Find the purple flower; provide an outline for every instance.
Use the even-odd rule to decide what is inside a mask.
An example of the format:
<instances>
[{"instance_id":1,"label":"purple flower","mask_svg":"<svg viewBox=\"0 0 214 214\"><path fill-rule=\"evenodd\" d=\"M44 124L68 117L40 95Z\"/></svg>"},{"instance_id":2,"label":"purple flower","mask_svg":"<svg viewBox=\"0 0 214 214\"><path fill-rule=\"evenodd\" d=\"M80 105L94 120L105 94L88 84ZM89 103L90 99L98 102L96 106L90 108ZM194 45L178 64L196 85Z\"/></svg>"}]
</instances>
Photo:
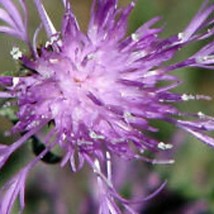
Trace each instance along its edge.
<instances>
[{"instance_id":1,"label":"purple flower","mask_svg":"<svg viewBox=\"0 0 214 214\"><path fill-rule=\"evenodd\" d=\"M79 171L86 161L92 168L97 177L100 197L100 213L104 214L121 212L116 202L120 201L128 213L136 213L129 205L140 200L129 201L118 195L113 185L111 157L116 155L129 160L143 160L153 163L172 163L172 160L163 161L150 159L143 155L144 151L156 152L162 150L170 149L173 145L162 143L146 134L149 132L158 132L157 128L151 126L150 121L154 119L165 121L183 129L210 146L214 147L214 139L205 133L214 130L214 118L207 116L201 112L195 113L187 113L181 112L172 104L197 99L211 99L202 95L180 94L170 91L182 83L177 77L173 76L172 71L180 68L189 67L214 68L214 42L212 41L190 57L178 63L167 65L163 64L172 58L176 52L193 42L203 40L214 35L213 22L210 15L214 12L214 5L208 5L208 0L204 3L199 11L183 32L164 40L158 36L164 29L152 27L161 18L157 17L147 22L131 35L127 37L127 19L135 4L134 0L125 8L118 8L116 0L93 0L88 30L86 34L81 31L68 1L62 0L65 9L60 32L56 30L40 0L33 0L42 24L36 29L33 39L29 38L28 29L28 11L24 0L19 0L18 5L12 0L0 0L0 19L5 22L0 27L0 32L10 35L25 42L29 48L29 54L25 55L17 47L13 47L11 54L15 60L19 61L21 67L20 76L6 75L0 77L0 83L3 89L0 95L6 101L0 112L10 118L15 117L17 121L12 129L11 134L17 132L23 134L19 140L8 146L0 145L0 166L2 167L13 152L25 143L32 137L36 137L41 140L45 146L36 158L21 170L11 181L6 194L1 193L0 208L0 213L9 214L16 197L21 196L21 209L24 205L23 198L24 181L28 173L33 166L57 145L63 150L62 167L69 161L73 171ZM37 38L43 27L46 32L48 41L38 49ZM11 113L13 105L18 107L17 113ZM150 198L164 186L162 185L157 191L143 200ZM164 86L158 83L166 82Z\"/></svg>"}]
</instances>

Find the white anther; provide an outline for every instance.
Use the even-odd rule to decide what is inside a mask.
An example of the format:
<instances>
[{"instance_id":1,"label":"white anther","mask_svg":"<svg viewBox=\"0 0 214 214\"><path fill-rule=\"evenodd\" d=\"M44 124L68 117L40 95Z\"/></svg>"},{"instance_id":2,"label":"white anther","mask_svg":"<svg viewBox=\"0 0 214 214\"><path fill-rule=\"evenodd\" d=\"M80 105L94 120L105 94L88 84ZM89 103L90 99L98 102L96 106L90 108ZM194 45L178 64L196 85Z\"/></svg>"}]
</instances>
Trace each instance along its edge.
<instances>
[{"instance_id":1,"label":"white anther","mask_svg":"<svg viewBox=\"0 0 214 214\"><path fill-rule=\"evenodd\" d=\"M202 118L201 119L205 117L205 114L201 112L199 112L196 114L200 117L198 118Z\"/></svg>"},{"instance_id":2,"label":"white anther","mask_svg":"<svg viewBox=\"0 0 214 214\"><path fill-rule=\"evenodd\" d=\"M23 55L19 48L17 47L13 47L11 51L10 50L10 54L14 60L16 60L20 59Z\"/></svg>"},{"instance_id":3,"label":"white anther","mask_svg":"<svg viewBox=\"0 0 214 214\"><path fill-rule=\"evenodd\" d=\"M94 170L95 173L100 172L101 168L100 169L100 164L97 158L96 160L95 158L94 163L94 167L95 165Z\"/></svg>"},{"instance_id":4,"label":"white anther","mask_svg":"<svg viewBox=\"0 0 214 214\"><path fill-rule=\"evenodd\" d=\"M45 47L48 48L48 46L50 46L57 42L58 46L59 44L60 46L61 42L59 39L59 34L55 33L55 34L51 36L50 41L48 41L45 43Z\"/></svg>"},{"instance_id":5,"label":"white anther","mask_svg":"<svg viewBox=\"0 0 214 214\"><path fill-rule=\"evenodd\" d=\"M133 117L132 114L130 112L126 111L125 111L123 115L124 118L127 123L130 119L134 118Z\"/></svg>"},{"instance_id":6,"label":"white anther","mask_svg":"<svg viewBox=\"0 0 214 214\"><path fill-rule=\"evenodd\" d=\"M106 152L106 159L109 160L111 159L111 156L109 152Z\"/></svg>"},{"instance_id":7,"label":"white anther","mask_svg":"<svg viewBox=\"0 0 214 214\"><path fill-rule=\"evenodd\" d=\"M148 77L153 76L158 74L158 70L152 70L154 71L147 72L144 76L144 77Z\"/></svg>"},{"instance_id":8,"label":"white anther","mask_svg":"<svg viewBox=\"0 0 214 214\"><path fill-rule=\"evenodd\" d=\"M41 115L41 119L48 119L48 116L46 115ZM35 112L31 112L32 115L36 113Z\"/></svg>"},{"instance_id":9,"label":"white anther","mask_svg":"<svg viewBox=\"0 0 214 214\"><path fill-rule=\"evenodd\" d=\"M84 140L78 140L77 143L78 146L84 146L82 145L89 146L93 145L93 142Z\"/></svg>"},{"instance_id":10,"label":"white anther","mask_svg":"<svg viewBox=\"0 0 214 214\"><path fill-rule=\"evenodd\" d=\"M62 137L63 142L66 138L67 137L65 133L64 134L63 132Z\"/></svg>"},{"instance_id":11,"label":"white anther","mask_svg":"<svg viewBox=\"0 0 214 214\"><path fill-rule=\"evenodd\" d=\"M196 97L190 94L188 96L187 94L183 94L181 97L182 100L186 101L190 100L194 100L195 98Z\"/></svg>"},{"instance_id":12,"label":"white anther","mask_svg":"<svg viewBox=\"0 0 214 214\"><path fill-rule=\"evenodd\" d=\"M161 141L158 145L158 148L162 150L166 150L174 148L173 147L173 145L171 144L166 144L162 142Z\"/></svg>"},{"instance_id":13,"label":"white anther","mask_svg":"<svg viewBox=\"0 0 214 214\"><path fill-rule=\"evenodd\" d=\"M131 54L131 56L135 58L135 59L138 58L143 58L144 57L149 53L147 52L143 50L144 51L136 51Z\"/></svg>"},{"instance_id":14,"label":"white anther","mask_svg":"<svg viewBox=\"0 0 214 214\"><path fill-rule=\"evenodd\" d=\"M21 78L15 77L12 79L13 84L13 88L14 87L19 83L20 79Z\"/></svg>"},{"instance_id":15,"label":"white anther","mask_svg":"<svg viewBox=\"0 0 214 214\"><path fill-rule=\"evenodd\" d=\"M86 56L87 58L87 60L90 60L94 59L95 55L94 53L91 53Z\"/></svg>"},{"instance_id":16,"label":"white anther","mask_svg":"<svg viewBox=\"0 0 214 214\"><path fill-rule=\"evenodd\" d=\"M171 160L168 160L167 164L174 164L175 162L175 160L173 159L169 159Z\"/></svg>"},{"instance_id":17,"label":"white anther","mask_svg":"<svg viewBox=\"0 0 214 214\"><path fill-rule=\"evenodd\" d=\"M185 33L184 32L180 32L179 34L178 32L178 38L182 43L185 39Z\"/></svg>"},{"instance_id":18,"label":"white anther","mask_svg":"<svg viewBox=\"0 0 214 214\"><path fill-rule=\"evenodd\" d=\"M107 165L107 177L110 182L112 178L112 167L111 156L109 152L106 152L106 156L107 162L106 167Z\"/></svg>"},{"instance_id":19,"label":"white anther","mask_svg":"<svg viewBox=\"0 0 214 214\"><path fill-rule=\"evenodd\" d=\"M49 62L53 64L55 64L59 62L59 60L57 59L49 59Z\"/></svg>"},{"instance_id":20,"label":"white anther","mask_svg":"<svg viewBox=\"0 0 214 214\"><path fill-rule=\"evenodd\" d=\"M31 129L36 127L41 123L38 121L34 121L28 125L27 128L27 129Z\"/></svg>"},{"instance_id":21,"label":"white anther","mask_svg":"<svg viewBox=\"0 0 214 214\"><path fill-rule=\"evenodd\" d=\"M131 35L131 39L136 42L139 41L139 35L135 33L132 33Z\"/></svg>"},{"instance_id":22,"label":"white anther","mask_svg":"<svg viewBox=\"0 0 214 214\"><path fill-rule=\"evenodd\" d=\"M103 139L106 138L102 135L100 135L94 132L95 131L90 131L89 136L93 139Z\"/></svg>"},{"instance_id":23,"label":"white anther","mask_svg":"<svg viewBox=\"0 0 214 214\"><path fill-rule=\"evenodd\" d=\"M208 55L210 56L197 57L196 59L196 63L201 63L204 64L202 63L206 64L204 63L209 64L214 63L214 55Z\"/></svg>"}]
</instances>

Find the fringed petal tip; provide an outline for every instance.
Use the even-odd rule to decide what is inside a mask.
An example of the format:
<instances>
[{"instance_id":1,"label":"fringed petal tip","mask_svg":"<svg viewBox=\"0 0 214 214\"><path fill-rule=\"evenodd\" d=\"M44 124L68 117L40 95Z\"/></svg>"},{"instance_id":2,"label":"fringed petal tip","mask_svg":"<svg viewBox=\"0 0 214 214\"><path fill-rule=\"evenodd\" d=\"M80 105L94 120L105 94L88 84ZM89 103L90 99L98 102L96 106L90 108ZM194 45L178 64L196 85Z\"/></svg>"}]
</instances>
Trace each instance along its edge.
<instances>
[{"instance_id":1,"label":"fringed petal tip","mask_svg":"<svg viewBox=\"0 0 214 214\"><path fill-rule=\"evenodd\" d=\"M211 147L214 148L214 138L212 137L208 136L206 132L214 130L214 122L212 121L207 121L203 122L197 121L189 122L191 121L183 121L179 120L178 122L177 120L177 126L178 126L186 131L190 133L198 139L206 144Z\"/></svg>"},{"instance_id":2,"label":"fringed petal tip","mask_svg":"<svg viewBox=\"0 0 214 214\"><path fill-rule=\"evenodd\" d=\"M100 43L107 42L112 42L112 41L116 42L124 37L126 33L127 27L127 20L130 13L134 7L135 5L135 1L131 1L131 2L126 8L122 9L118 9L118 2L117 0L105 1L100 2L96 0L94 0L91 9L91 16L88 27L88 32L87 34L91 41L95 44L99 45Z\"/></svg>"},{"instance_id":3,"label":"fringed petal tip","mask_svg":"<svg viewBox=\"0 0 214 214\"><path fill-rule=\"evenodd\" d=\"M45 29L46 33L49 38L51 38L51 36L57 34L57 32L49 16L42 3L41 4L41 0L34 0L34 2L38 11L38 12L40 16L40 18Z\"/></svg>"},{"instance_id":4,"label":"fringed petal tip","mask_svg":"<svg viewBox=\"0 0 214 214\"><path fill-rule=\"evenodd\" d=\"M19 5L20 5L22 10L21 12L19 10L17 5L11 0L7 0L7 1L2 0L1 2L0 0L0 5L4 8L0 8L0 20L4 21L5 25L0 26L0 33L4 33L15 37L21 40L22 40L28 44L29 42L27 28L27 22L28 16L25 3L24 1L19 1ZM21 13L22 11L23 15L23 17Z\"/></svg>"},{"instance_id":5,"label":"fringed petal tip","mask_svg":"<svg viewBox=\"0 0 214 214\"><path fill-rule=\"evenodd\" d=\"M195 61L194 67L195 66L200 67L208 69L214 69L214 42L212 42L208 44L199 51L192 57ZM213 34L214 36L214 32L213 30Z\"/></svg>"},{"instance_id":6,"label":"fringed petal tip","mask_svg":"<svg viewBox=\"0 0 214 214\"><path fill-rule=\"evenodd\" d=\"M185 42L194 38L194 34L201 30L205 28L208 28L209 30L209 23L210 23L209 19L214 10L214 4L209 4L210 1L205 1L202 5L199 11L198 12L187 27L180 36L181 40L184 42ZM205 34L209 33L210 32L206 32Z\"/></svg>"},{"instance_id":7,"label":"fringed petal tip","mask_svg":"<svg viewBox=\"0 0 214 214\"><path fill-rule=\"evenodd\" d=\"M97 182L98 190L100 201L100 210L107 212L114 210L114 212L119 213L121 212L117 202L127 211L131 213L137 213L132 209L132 205L140 204L153 198L163 190L167 183L167 181L165 181L152 193L147 196L141 198L127 199L126 199L120 195L114 187L111 175L110 176L111 171L109 170L111 162L111 157L112 156L108 155L108 160L107 158L104 164L103 160L101 160L95 159L94 161L88 156L86 155L85 157L89 164L92 168L94 172L97 176ZM104 167L105 163L107 166L107 174L106 176L104 172L102 172L102 166Z\"/></svg>"},{"instance_id":8,"label":"fringed petal tip","mask_svg":"<svg viewBox=\"0 0 214 214\"><path fill-rule=\"evenodd\" d=\"M12 209L17 198L19 198L20 205L20 209L19 212L20 214L23 210L25 205L24 201L25 185L26 178L28 173L28 169L26 168L24 168L1 189L0 194L0 213L5 214L11 214L12 210Z\"/></svg>"}]
</instances>

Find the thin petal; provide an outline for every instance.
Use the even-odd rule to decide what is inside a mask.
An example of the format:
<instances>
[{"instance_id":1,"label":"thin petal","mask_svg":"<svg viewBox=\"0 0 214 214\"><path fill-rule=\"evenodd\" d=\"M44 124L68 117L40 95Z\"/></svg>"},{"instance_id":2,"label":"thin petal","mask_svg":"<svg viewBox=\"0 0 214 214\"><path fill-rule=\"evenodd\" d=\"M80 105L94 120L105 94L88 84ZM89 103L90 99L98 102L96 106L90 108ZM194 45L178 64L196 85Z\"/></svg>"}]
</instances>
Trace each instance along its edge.
<instances>
[{"instance_id":1,"label":"thin petal","mask_svg":"<svg viewBox=\"0 0 214 214\"><path fill-rule=\"evenodd\" d=\"M48 36L49 37L50 37L57 34L57 32L55 28L46 11L43 5L40 0L34 0L34 2L36 6L42 22L46 31L46 32Z\"/></svg>"}]
</instances>

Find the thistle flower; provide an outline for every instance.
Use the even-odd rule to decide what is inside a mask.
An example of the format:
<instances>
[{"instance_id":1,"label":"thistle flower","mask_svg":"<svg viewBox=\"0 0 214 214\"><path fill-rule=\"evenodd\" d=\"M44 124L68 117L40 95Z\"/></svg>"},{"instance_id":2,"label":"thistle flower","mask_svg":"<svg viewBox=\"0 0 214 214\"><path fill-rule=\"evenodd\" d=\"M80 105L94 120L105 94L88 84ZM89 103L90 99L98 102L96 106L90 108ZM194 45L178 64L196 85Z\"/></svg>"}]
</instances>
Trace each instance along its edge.
<instances>
[{"instance_id":1,"label":"thistle flower","mask_svg":"<svg viewBox=\"0 0 214 214\"><path fill-rule=\"evenodd\" d=\"M164 63L172 58L176 52L193 42L203 40L212 36L214 32L212 25L214 21L210 16L214 10L214 5L208 5L208 0L204 3L199 11L190 23L182 32L169 38L163 39L158 36L164 29L152 27L161 18L157 17L147 22L131 35L127 37L127 19L135 4L134 0L125 8L118 8L117 0L94 0L92 4L91 15L86 35L81 31L70 4L67 0L62 0L65 10L60 31L56 30L48 15L41 0L33 0L42 24L36 29L33 39L28 36L28 11L24 0L19 0L16 5L13 0L0 0L0 19L4 22L0 27L0 32L7 34L25 42L29 48L29 54L25 55L17 47L13 47L11 54L25 72L17 76L1 76L0 83L3 89L0 97L6 101L1 111L11 118L11 114L6 114L5 109L15 105L19 108L14 116L17 120L10 133L21 133L21 138L10 145L0 145L0 168L4 165L8 158L31 138L41 139L44 147L30 163L26 166L1 189L0 213L9 214L16 199L20 195L21 211L24 207L24 185L28 172L57 145L63 150L62 166L69 162L74 172L80 170L86 161L97 176L100 198L100 206L99 213L121 213L117 202L121 203L124 209L131 214L136 212L128 205L139 200L128 201L117 194L112 179L112 172L111 157L115 155L130 160L142 160L154 163L171 163L172 161L151 160L142 153L145 151L156 152L161 150L170 149L172 145L161 142L146 134L150 132L158 132L157 128L151 126L150 121L154 119L168 122L175 126L183 129L210 146L214 147L214 139L206 133L214 129L214 118L207 116L202 113L185 113L178 110L173 104L194 99L209 99L209 96L181 94L170 91L182 83L177 77L173 76L172 71L183 67L196 67L214 69L214 41L210 42L189 58L175 64L165 65ZM47 42L38 49L37 38L43 27L47 35ZM163 186L163 184L156 192L142 200L147 200L158 192ZM40 136L45 133L45 138ZM165 82L164 87L160 83Z\"/></svg>"}]
</instances>

